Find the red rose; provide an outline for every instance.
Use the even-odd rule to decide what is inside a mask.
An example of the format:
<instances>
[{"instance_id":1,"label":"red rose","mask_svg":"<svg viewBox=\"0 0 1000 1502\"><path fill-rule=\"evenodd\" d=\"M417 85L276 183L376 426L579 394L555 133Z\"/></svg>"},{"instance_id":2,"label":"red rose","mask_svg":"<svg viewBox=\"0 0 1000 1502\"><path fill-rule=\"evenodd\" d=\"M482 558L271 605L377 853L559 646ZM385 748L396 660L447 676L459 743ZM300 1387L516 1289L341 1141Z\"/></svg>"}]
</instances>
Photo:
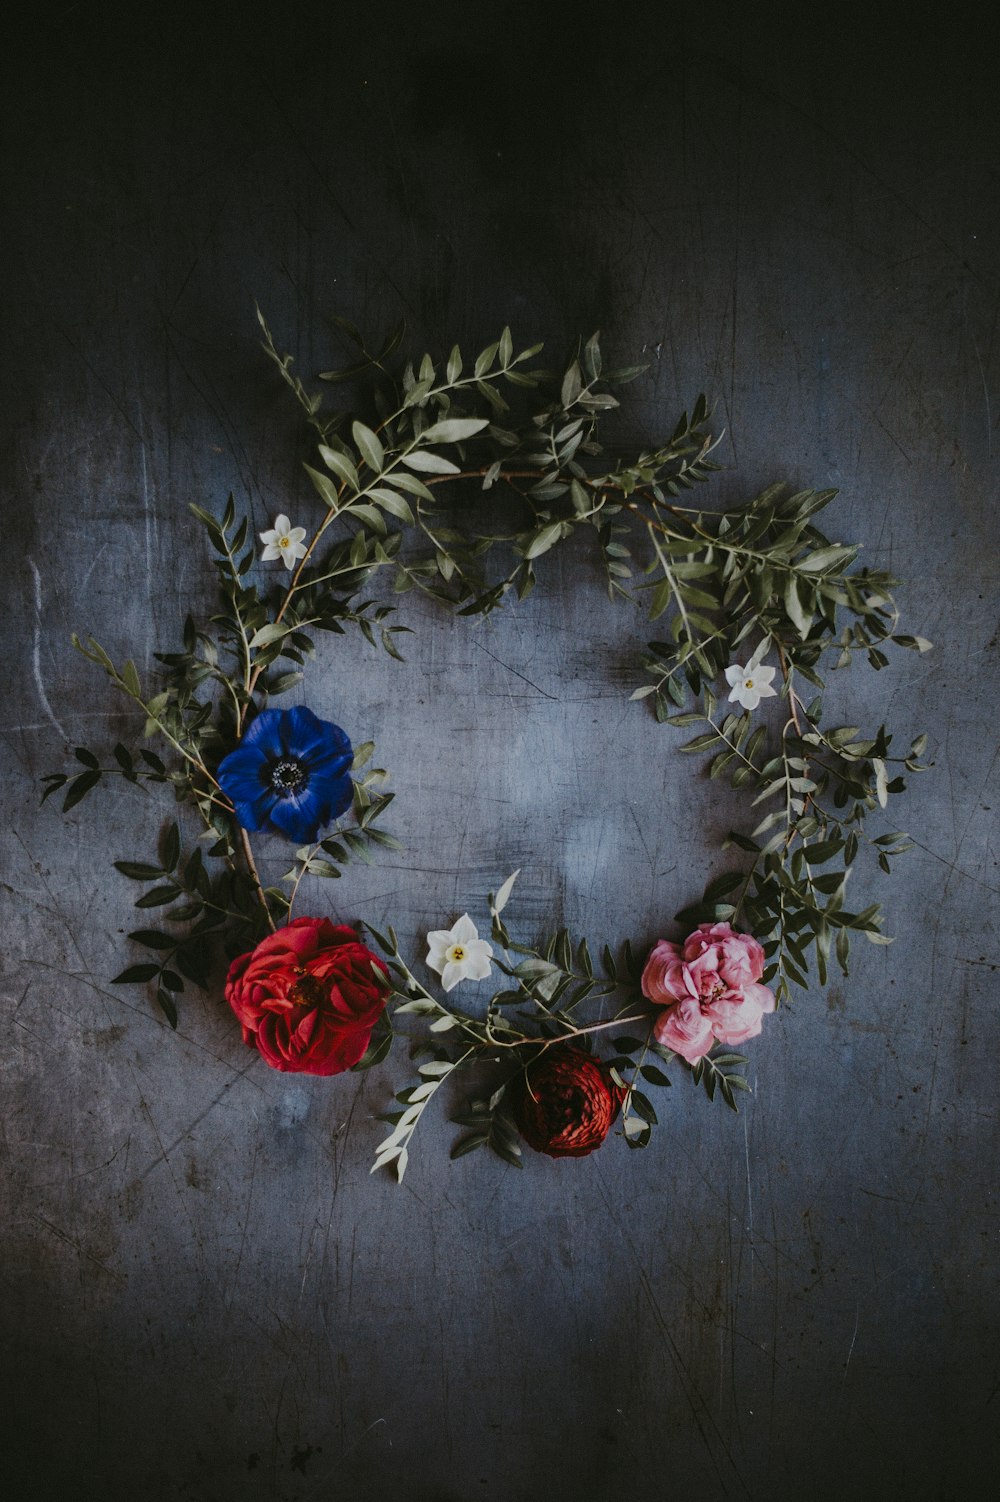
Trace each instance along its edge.
<instances>
[{"instance_id":1,"label":"red rose","mask_svg":"<svg viewBox=\"0 0 1000 1502\"><path fill-rule=\"evenodd\" d=\"M255 1044L265 1061L276 1070L330 1076L352 1067L366 1051L373 1027L384 1010L389 985L380 983L372 969L373 962L388 978L387 968L358 938L353 928L333 925L329 920L301 917L265 937L254 950L233 960L227 976L224 995L243 1027L244 1042Z\"/></svg>"},{"instance_id":2,"label":"red rose","mask_svg":"<svg viewBox=\"0 0 1000 1502\"><path fill-rule=\"evenodd\" d=\"M511 1092L514 1120L522 1136L531 1147L552 1157L585 1156L601 1145L620 1109L623 1094L613 1081L607 1067L591 1055L565 1044L544 1051L516 1082Z\"/></svg>"}]
</instances>

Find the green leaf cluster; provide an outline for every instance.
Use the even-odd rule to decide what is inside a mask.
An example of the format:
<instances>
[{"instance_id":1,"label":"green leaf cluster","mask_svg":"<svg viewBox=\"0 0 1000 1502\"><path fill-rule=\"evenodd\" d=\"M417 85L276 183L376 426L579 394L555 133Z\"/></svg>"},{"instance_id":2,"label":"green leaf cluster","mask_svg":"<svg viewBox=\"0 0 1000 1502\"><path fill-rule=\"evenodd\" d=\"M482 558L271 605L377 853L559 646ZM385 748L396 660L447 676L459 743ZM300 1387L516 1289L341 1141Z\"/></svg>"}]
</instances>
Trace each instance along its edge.
<instances>
[{"instance_id":1,"label":"green leaf cluster","mask_svg":"<svg viewBox=\"0 0 1000 1502\"><path fill-rule=\"evenodd\" d=\"M277 887L261 884L248 832L240 829L215 774L256 710L302 684L320 632L337 637L351 629L396 659L405 626L371 588L382 576L399 597L416 588L462 616L481 616L530 591L557 549L574 538L590 544L610 598L638 602L658 632L641 659L645 677L631 697L647 701L657 721L694 731L681 751L706 757L706 777L744 792L750 814L725 842L733 861L678 918L681 925L723 920L753 932L765 947L765 980L783 1000L815 974L825 984L833 957L847 975L852 937L887 945L879 903L848 900L857 857L867 853L884 875L912 843L902 830L868 831L905 787L904 774L925 771L926 736L916 735L904 755L888 726L828 725L823 712L827 673L859 665L882 671L895 648L924 654L931 643L900 630L890 574L864 566L859 546L830 537L817 523L836 492L772 485L744 504L720 509L690 503L719 467L709 404L701 395L662 438L634 453L614 438L619 391L642 367L607 369L596 332L550 369L536 363L540 344L517 349L509 329L476 353L406 355L401 323L372 344L345 318L331 320L350 355L319 374L320 390L309 391L258 309L265 353L304 413L309 429L307 549L293 571L263 565L254 546L258 521L230 495L220 516L192 503L211 549L217 598L204 620L188 614L175 649L155 654L155 681L144 687L133 660L119 665L93 637L73 643L139 711L144 739L158 738L159 751L116 743L110 757L77 746L74 768L44 777L43 801L58 790L67 813L111 775L143 790L162 783L198 823L197 840L183 854L180 823L170 822L156 860L116 862L121 875L146 885L135 906L160 910L164 927L131 933L154 957L128 966L115 980L152 985L171 1026L185 981L205 985L216 960L246 948L291 912L302 880L339 878L347 862L400 846L380 824L393 799L369 742L356 750L352 814L296 856ZM610 1067L622 1097L621 1128L629 1147L645 1147L658 1120L653 1098L675 1056L656 1043L632 945L602 948L596 964L586 940L559 928L535 948L513 940L503 917L516 873L489 900L501 984L476 1015L451 1007L424 988L404 960L393 930L375 936L388 955L400 1016L420 1016L430 1041L415 1045L416 1081L399 1096L376 1161L404 1174L411 1139L427 1103L455 1072L479 1064L500 1070L496 1085L454 1118L467 1130L453 1156L486 1146L512 1164L521 1158L503 1093L527 1059L565 1040L585 1049L611 1045ZM723 706L725 669L752 661L777 667L779 695L752 712ZM733 1108L746 1083L741 1056L716 1052L693 1068L695 1082ZM384 1059L394 1035L387 1020L358 1069Z\"/></svg>"}]
</instances>

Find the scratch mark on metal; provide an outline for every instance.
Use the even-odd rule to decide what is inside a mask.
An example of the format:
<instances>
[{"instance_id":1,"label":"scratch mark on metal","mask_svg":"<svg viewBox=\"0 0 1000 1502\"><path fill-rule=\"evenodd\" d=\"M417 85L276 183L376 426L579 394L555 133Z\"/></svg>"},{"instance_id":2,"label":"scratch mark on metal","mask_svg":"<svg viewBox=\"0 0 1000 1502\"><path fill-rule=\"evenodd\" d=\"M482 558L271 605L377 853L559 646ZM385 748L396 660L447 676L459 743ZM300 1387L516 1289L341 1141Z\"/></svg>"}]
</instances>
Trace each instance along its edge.
<instances>
[{"instance_id":1,"label":"scratch mark on metal","mask_svg":"<svg viewBox=\"0 0 1000 1502\"><path fill-rule=\"evenodd\" d=\"M655 1323L669 1351L695 1425L717 1477L724 1496L731 1495L716 1456L713 1439L722 1450L743 1492L749 1499L752 1495L738 1467L726 1440L684 1360L657 1299L650 1280L626 1227L608 1199L602 1184L598 1181L601 1195L609 1214L632 1258L637 1272L639 1282Z\"/></svg>"},{"instance_id":2,"label":"scratch mark on metal","mask_svg":"<svg viewBox=\"0 0 1000 1502\"><path fill-rule=\"evenodd\" d=\"M538 693L546 698L555 702L560 702L558 695L554 695L549 693L523 674L519 672L493 653L482 642L476 641L476 646L509 672L530 686Z\"/></svg>"},{"instance_id":3,"label":"scratch mark on metal","mask_svg":"<svg viewBox=\"0 0 1000 1502\"><path fill-rule=\"evenodd\" d=\"M161 1153L151 1161L138 1176L139 1181L144 1181L160 1163L167 1160L176 1147L189 1136L192 1131L209 1115L222 1100L230 1089L244 1077L257 1061L254 1055L241 1070L237 1071L223 1086L203 1110L191 1120L179 1134L164 1148L161 1141Z\"/></svg>"},{"instance_id":4,"label":"scratch mark on metal","mask_svg":"<svg viewBox=\"0 0 1000 1502\"><path fill-rule=\"evenodd\" d=\"M844 1373L841 1386L846 1382L847 1373L855 1345L859 1329L860 1309L857 1308L854 1328L847 1357L844 1368Z\"/></svg>"},{"instance_id":5,"label":"scratch mark on metal","mask_svg":"<svg viewBox=\"0 0 1000 1502\"><path fill-rule=\"evenodd\" d=\"M41 674L41 662L42 594L40 573L30 554L27 559L33 575L35 620L32 649L32 666L33 676L41 706L47 718L66 742L69 738L64 728L56 717L48 700Z\"/></svg>"}]
</instances>

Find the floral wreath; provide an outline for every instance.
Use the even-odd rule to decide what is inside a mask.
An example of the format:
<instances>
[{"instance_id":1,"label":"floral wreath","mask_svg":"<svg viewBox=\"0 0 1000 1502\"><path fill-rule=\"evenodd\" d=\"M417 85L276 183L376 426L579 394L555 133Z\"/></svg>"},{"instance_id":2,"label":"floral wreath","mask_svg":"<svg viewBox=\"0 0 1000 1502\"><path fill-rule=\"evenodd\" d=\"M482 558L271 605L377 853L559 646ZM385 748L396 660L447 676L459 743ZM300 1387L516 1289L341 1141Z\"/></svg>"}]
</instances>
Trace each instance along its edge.
<instances>
[{"instance_id":1,"label":"floral wreath","mask_svg":"<svg viewBox=\"0 0 1000 1502\"><path fill-rule=\"evenodd\" d=\"M192 504L214 550L221 603L205 623L186 617L180 650L159 654L160 680L149 693L131 660L118 667L94 637L72 641L140 710L164 753L116 744L109 758L76 747L80 771L48 775L43 798L62 788L67 812L107 776L168 787L201 824L190 848L170 821L152 861L117 860L120 873L146 887L134 906L163 920L128 936L149 955L114 978L150 986L172 1028L184 986L217 987L219 956L229 963L223 991L248 1043L276 1070L324 1075L369 1068L387 1057L401 1019L419 1018L425 1029L410 1040L416 1081L398 1094L374 1162L404 1175L410 1142L428 1103L450 1077L477 1064L472 1096L454 1118L462 1129L451 1156L484 1146L520 1166L522 1142L553 1157L587 1155L600 1145L617 1119L629 1147L645 1147L658 1115L646 1087L663 1088L675 1061L734 1110L747 1058L734 1050L760 1033L763 1018L807 980L810 960L825 985L832 952L846 976L852 935L887 945L879 904L848 908L846 882L863 845L883 868L911 845L905 832L866 833L867 817L905 787L897 768L923 771L924 735L895 757L887 727L824 726L822 666L846 667L860 653L876 671L888 666L887 644L926 652L929 641L900 633L888 574L856 565L858 546L828 541L813 520L836 493L772 486L741 507L719 511L680 503L718 467L703 396L660 446L612 462L598 440L600 426L643 366L605 371L595 334L560 373L533 367L540 344L515 354L509 329L467 367L457 345L445 360L401 361L402 325L373 354L353 324L333 320L358 353L349 365L318 377L349 390L366 421L344 408L331 411L301 383L258 310L265 349L319 439L317 465L305 465L322 510L308 528L279 515L256 547L231 495L220 517ZM484 615L533 588L542 558L580 530L596 542L611 597L640 598L661 630L640 661L646 678L630 697L648 700L657 721L698 730L682 751L711 754L707 773L749 793L751 828L728 833L729 868L677 916L681 937L658 940L641 960L630 944L604 945L596 966L586 939L561 928L535 947L512 939L504 919L517 871L489 895L490 943L468 913L427 935L426 977L404 960L395 932L293 914L304 877L337 878L347 863L400 845L380 824L392 799L369 742L354 748L346 731L306 707L274 708L271 701L301 683L317 630L342 634L349 625L399 658L392 608L360 595L381 570L393 575L396 592L417 588L462 616ZM448 504L449 485L464 497L502 486L510 498L510 531L477 530L475 507ZM261 883L251 835L291 840L295 859L277 887ZM457 985L502 978L479 1005L450 1002ZM759 705L774 697L782 707L775 726L753 723Z\"/></svg>"}]
</instances>

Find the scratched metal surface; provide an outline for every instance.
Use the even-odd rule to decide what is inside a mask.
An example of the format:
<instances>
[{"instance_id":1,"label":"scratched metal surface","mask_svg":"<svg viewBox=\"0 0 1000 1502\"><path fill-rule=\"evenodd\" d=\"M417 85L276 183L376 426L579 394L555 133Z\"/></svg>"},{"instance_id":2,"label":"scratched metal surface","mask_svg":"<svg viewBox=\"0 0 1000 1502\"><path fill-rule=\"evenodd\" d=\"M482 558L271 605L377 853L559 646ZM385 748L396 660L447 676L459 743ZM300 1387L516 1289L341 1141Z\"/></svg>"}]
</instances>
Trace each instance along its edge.
<instances>
[{"instance_id":1,"label":"scratched metal surface","mask_svg":"<svg viewBox=\"0 0 1000 1502\"><path fill-rule=\"evenodd\" d=\"M175 21L78 5L8 47L3 487L7 548L3 1001L5 1469L27 1498L549 1500L690 1494L711 1498L961 1498L997 1456L997 769L997 159L985 54L951 36L897 38L877 57L835 31L623 17L609 35L597 10L575 11L572 54L561 57L555 14L477 12L457 30L411 14L373 40L344 17ZM679 1082L645 1155L614 1142L581 1164L533 1159L521 1175L477 1154L449 1167L447 1123L424 1124L404 1187L367 1176L381 1109L404 1067L334 1082L279 1077L252 1060L218 1000L187 997L175 1036L137 993L112 987L135 892L109 866L148 847L161 809L128 788L91 798L64 821L34 783L75 743L109 746L128 721L67 641L77 627L146 668L211 582L185 503L218 506L232 488L262 525L280 509L306 515L302 433L255 344L254 296L310 373L336 355L323 314L335 309L376 330L405 314L417 342L487 342L503 321L556 347L601 325L618 355L651 359L624 437L654 439L704 385L729 429L717 494L730 500L774 479L843 487L829 526L905 577L905 618L937 651L838 682L845 716L929 732L936 772L913 784L900 816L919 842L890 883L859 874L865 898L886 897L895 946L859 954L850 982L801 1000L751 1047L755 1096L736 1119ZM732 810L628 697L642 621L603 602L584 556L557 558L531 600L481 626L452 621L406 598L399 619L415 628L402 666L350 639L328 647L309 700L378 748L399 796L392 825L408 849L316 894L339 917L392 921L411 944L521 866L513 920L533 937L550 918L647 943L720 865L715 843Z\"/></svg>"}]
</instances>

